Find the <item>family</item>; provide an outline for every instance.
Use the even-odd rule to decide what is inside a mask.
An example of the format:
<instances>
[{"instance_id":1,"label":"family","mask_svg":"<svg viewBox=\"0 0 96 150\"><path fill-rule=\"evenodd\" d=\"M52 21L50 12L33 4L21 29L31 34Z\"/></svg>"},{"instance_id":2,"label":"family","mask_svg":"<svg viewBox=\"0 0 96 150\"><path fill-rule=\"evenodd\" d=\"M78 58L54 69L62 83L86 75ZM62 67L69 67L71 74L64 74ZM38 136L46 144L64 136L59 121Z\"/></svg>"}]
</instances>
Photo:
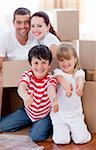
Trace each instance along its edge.
<instances>
[{"instance_id":1,"label":"family","mask_svg":"<svg viewBox=\"0 0 96 150\"><path fill-rule=\"evenodd\" d=\"M65 42L61 42L59 37L52 26L50 20L48 16L45 12L41 11L36 12L31 17L31 12L26 8L18 8L14 13L13 18L14 32L13 30L6 33L0 38L0 63L1 79L2 77L2 65L3 61L8 60L20 60L27 59L30 65L30 69L22 73L18 85L18 94L21 98L23 100L24 106L18 109L14 112L5 117L1 116L0 119L0 132L13 132L21 129L30 125L32 125L30 129L29 134L33 141L43 141L47 139L52 134L52 140L57 144L70 144L71 139L77 144L81 144L89 142L91 139L91 135L84 120L83 108L82 107L81 97L83 93L83 89L85 80L85 72L81 69L79 59L77 55L76 51L74 47L71 43ZM51 66L53 56L56 57L59 67L53 70L53 74L48 72ZM2 102L0 102L0 103L2 107Z\"/></svg>"}]
</instances>

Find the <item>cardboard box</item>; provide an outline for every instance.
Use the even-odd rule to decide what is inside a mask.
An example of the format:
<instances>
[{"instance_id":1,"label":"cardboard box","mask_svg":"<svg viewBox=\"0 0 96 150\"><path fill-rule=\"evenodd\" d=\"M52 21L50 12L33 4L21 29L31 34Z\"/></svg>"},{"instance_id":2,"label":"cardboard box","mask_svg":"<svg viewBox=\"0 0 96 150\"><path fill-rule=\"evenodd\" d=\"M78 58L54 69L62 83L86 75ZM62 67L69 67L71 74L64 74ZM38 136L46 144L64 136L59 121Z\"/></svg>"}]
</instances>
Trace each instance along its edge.
<instances>
[{"instance_id":1,"label":"cardboard box","mask_svg":"<svg viewBox=\"0 0 96 150\"><path fill-rule=\"evenodd\" d=\"M53 16L53 20L52 25L57 32L63 42L64 39L64 41L69 40L74 40L79 39L79 15L77 10L61 9L54 9L51 11Z\"/></svg>"},{"instance_id":2,"label":"cardboard box","mask_svg":"<svg viewBox=\"0 0 96 150\"><path fill-rule=\"evenodd\" d=\"M85 83L84 92L84 94L82 98L83 108L84 108L85 120L87 124L89 129L92 133L95 132L96 132L96 82L88 81Z\"/></svg>"},{"instance_id":3,"label":"cardboard box","mask_svg":"<svg viewBox=\"0 0 96 150\"><path fill-rule=\"evenodd\" d=\"M17 87L20 76L22 72L28 70L30 68L29 64L27 60L23 61L4 61L3 64L3 87Z\"/></svg>"},{"instance_id":4,"label":"cardboard box","mask_svg":"<svg viewBox=\"0 0 96 150\"><path fill-rule=\"evenodd\" d=\"M79 40L79 52L80 60L82 68L86 70L86 69L89 70L96 70L96 41L81 40Z\"/></svg>"},{"instance_id":5,"label":"cardboard box","mask_svg":"<svg viewBox=\"0 0 96 150\"><path fill-rule=\"evenodd\" d=\"M20 61L4 61L3 64L3 87L17 87L19 79L22 73L23 72L29 69L30 67L30 66L27 60L22 61L24 60ZM57 67L58 67L57 59L54 57L52 62L51 67L49 71L52 72L54 68L55 69Z\"/></svg>"},{"instance_id":6,"label":"cardboard box","mask_svg":"<svg viewBox=\"0 0 96 150\"><path fill-rule=\"evenodd\" d=\"M88 81L96 81L96 70L85 70L85 80Z\"/></svg>"}]
</instances>

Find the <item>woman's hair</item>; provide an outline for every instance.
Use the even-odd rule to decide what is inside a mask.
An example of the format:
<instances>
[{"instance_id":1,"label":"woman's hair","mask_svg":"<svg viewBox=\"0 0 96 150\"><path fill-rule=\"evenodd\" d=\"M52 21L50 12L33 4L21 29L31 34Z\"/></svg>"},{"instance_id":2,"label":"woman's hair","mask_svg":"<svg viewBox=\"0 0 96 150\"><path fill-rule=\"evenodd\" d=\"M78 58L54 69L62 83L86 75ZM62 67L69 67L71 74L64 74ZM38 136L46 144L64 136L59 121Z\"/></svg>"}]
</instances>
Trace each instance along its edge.
<instances>
[{"instance_id":1,"label":"woman's hair","mask_svg":"<svg viewBox=\"0 0 96 150\"><path fill-rule=\"evenodd\" d=\"M49 32L51 32L53 34L60 40L60 39L56 32L51 24L49 17L46 13L42 11L39 11L35 13L31 16L31 20L34 16L41 17L43 18L46 25L47 27L50 23L50 27Z\"/></svg>"},{"instance_id":2,"label":"woman's hair","mask_svg":"<svg viewBox=\"0 0 96 150\"><path fill-rule=\"evenodd\" d=\"M28 59L30 66L31 64L32 58L34 57L40 60L43 59L50 61L49 62L49 66L51 64L52 60L52 54L48 47L44 45L40 44L41 45L37 45L31 48L28 54Z\"/></svg>"},{"instance_id":3,"label":"woman's hair","mask_svg":"<svg viewBox=\"0 0 96 150\"><path fill-rule=\"evenodd\" d=\"M31 11L29 9L22 7L18 8L17 8L14 13L13 16L13 20L15 20L15 16L18 15L27 15L31 16Z\"/></svg>"},{"instance_id":4,"label":"woman's hair","mask_svg":"<svg viewBox=\"0 0 96 150\"><path fill-rule=\"evenodd\" d=\"M57 50L56 55L58 60L62 60L65 59L69 60L71 57L72 55L75 59L76 58L77 61L76 61L74 69L75 69L74 72L79 69L81 68L80 65L80 61L77 55L76 51L74 47L71 43L65 42L64 42L60 44Z\"/></svg>"}]
</instances>

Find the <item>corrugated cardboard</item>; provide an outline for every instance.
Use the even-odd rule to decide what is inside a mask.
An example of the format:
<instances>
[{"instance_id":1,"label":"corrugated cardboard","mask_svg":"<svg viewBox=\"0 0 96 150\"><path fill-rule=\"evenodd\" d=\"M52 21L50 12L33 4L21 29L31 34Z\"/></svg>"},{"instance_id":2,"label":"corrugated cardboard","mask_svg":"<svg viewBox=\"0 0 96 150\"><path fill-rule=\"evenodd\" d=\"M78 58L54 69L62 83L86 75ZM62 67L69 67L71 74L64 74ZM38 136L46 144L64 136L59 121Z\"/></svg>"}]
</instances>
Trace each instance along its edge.
<instances>
[{"instance_id":1,"label":"corrugated cardboard","mask_svg":"<svg viewBox=\"0 0 96 150\"><path fill-rule=\"evenodd\" d=\"M96 82L88 81L85 83L84 92L84 94L82 98L83 106L84 108L85 120L87 124L89 129L92 133L95 132L96 132Z\"/></svg>"},{"instance_id":2,"label":"corrugated cardboard","mask_svg":"<svg viewBox=\"0 0 96 150\"><path fill-rule=\"evenodd\" d=\"M62 41L65 40L63 41L70 40L74 40L79 39L79 15L77 10L71 10L67 9L69 10L63 9L54 9L51 11L53 15L53 20L52 24L55 29L59 35Z\"/></svg>"},{"instance_id":3,"label":"corrugated cardboard","mask_svg":"<svg viewBox=\"0 0 96 150\"><path fill-rule=\"evenodd\" d=\"M96 70L85 70L85 77L86 81L96 81Z\"/></svg>"},{"instance_id":4,"label":"corrugated cardboard","mask_svg":"<svg viewBox=\"0 0 96 150\"><path fill-rule=\"evenodd\" d=\"M29 69L30 67L30 66L27 60L23 60L25 61L7 61L3 62L3 87L17 87L19 79L21 75L21 73ZM51 67L49 71L51 71L52 73L53 69L54 69L58 66L57 61L58 60L54 57L52 62Z\"/></svg>"},{"instance_id":5,"label":"corrugated cardboard","mask_svg":"<svg viewBox=\"0 0 96 150\"><path fill-rule=\"evenodd\" d=\"M91 70L96 70L96 41L81 40L79 40L79 50L80 60L82 68L86 70L86 69Z\"/></svg>"},{"instance_id":6,"label":"corrugated cardboard","mask_svg":"<svg viewBox=\"0 0 96 150\"><path fill-rule=\"evenodd\" d=\"M28 61L24 60L25 61L4 61L3 64L3 87L17 87L20 76L22 72L29 69L30 68L29 65Z\"/></svg>"}]
</instances>

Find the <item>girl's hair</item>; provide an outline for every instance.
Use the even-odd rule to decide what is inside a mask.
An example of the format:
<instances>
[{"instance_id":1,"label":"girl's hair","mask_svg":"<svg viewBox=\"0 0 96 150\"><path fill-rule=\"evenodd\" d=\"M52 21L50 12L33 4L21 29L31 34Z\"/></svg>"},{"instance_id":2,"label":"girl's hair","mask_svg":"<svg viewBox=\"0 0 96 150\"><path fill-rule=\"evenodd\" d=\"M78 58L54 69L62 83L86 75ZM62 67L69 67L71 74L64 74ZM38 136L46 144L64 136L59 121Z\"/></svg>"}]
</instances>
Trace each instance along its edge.
<instances>
[{"instance_id":1,"label":"girl's hair","mask_svg":"<svg viewBox=\"0 0 96 150\"><path fill-rule=\"evenodd\" d=\"M50 23L50 27L49 32L51 32L53 34L60 40L60 39L56 32L51 24L49 17L46 13L42 11L39 11L35 13L31 16L31 20L34 16L41 17L43 18L46 25L47 27Z\"/></svg>"},{"instance_id":2,"label":"girl's hair","mask_svg":"<svg viewBox=\"0 0 96 150\"><path fill-rule=\"evenodd\" d=\"M71 43L65 42L64 42L60 44L57 50L57 51L56 55L58 60L62 60L65 59L69 60L71 57L72 55L75 59L76 58L77 61L76 61L74 69L74 72L79 69L81 68L80 63L80 61L77 55L76 51L74 47Z\"/></svg>"},{"instance_id":3,"label":"girl's hair","mask_svg":"<svg viewBox=\"0 0 96 150\"><path fill-rule=\"evenodd\" d=\"M48 47L44 45L40 44L41 45L37 45L33 47L29 50L28 57L29 64L31 65L32 58L34 57L40 60L43 59L44 59L49 61L49 66L51 64L52 60L52 54Z\"/></svg>"}]
</instances>

